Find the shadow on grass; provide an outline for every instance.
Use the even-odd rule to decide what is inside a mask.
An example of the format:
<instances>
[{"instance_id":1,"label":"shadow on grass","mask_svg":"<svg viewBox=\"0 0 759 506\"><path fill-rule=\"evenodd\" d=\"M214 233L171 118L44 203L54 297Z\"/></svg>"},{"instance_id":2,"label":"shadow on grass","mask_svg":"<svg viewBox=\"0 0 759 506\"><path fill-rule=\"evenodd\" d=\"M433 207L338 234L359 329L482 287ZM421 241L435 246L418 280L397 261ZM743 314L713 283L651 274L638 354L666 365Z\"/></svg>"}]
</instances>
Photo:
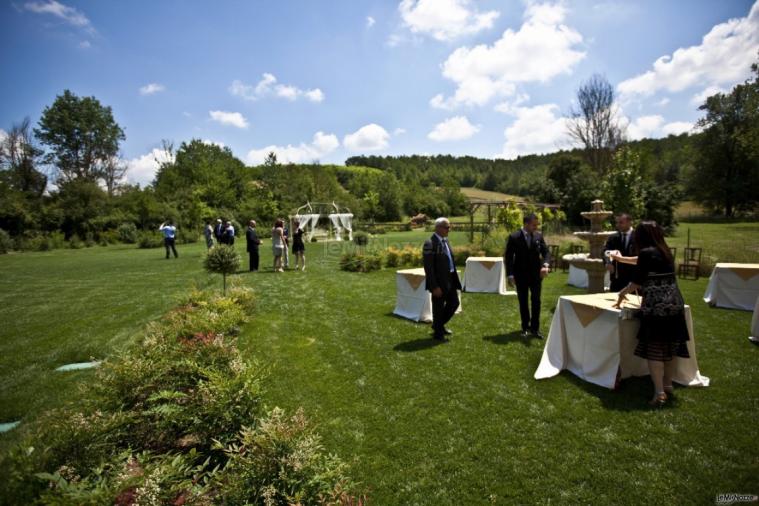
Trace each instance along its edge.
<instances>
[{"instance_id":1,"label":"shadow on grass","mask_svg":"<svg viewBox=\"0 0 759 506\"><path fill-rule=\"evenodd\" d=\"M674 394L663 408L653 408L647 404L654 393L650 377L632 377L622 380L617 390L611 390L583 380L568 371L560 373L567 378L572 385L581 389L600 400L605 409L628 412L641 411L650 411L658 409L672 409L677 407L677 394L681 387L676 384Z\"/></svg>"},{"instance_id":2,"label":"shadow on grass","mask_svg":"<svg viewBox=\"0 0 759 506\"><path fill-rule=\"evenodd\" d=\"M538 338L532 336L524 337L523 338L520 331L515 331L504 334L492 335L483 337L483 340L499 345L505 345L514 342L518 342L525 346L529 347L532 346L532 342Z\"/></svg>"},{"instance_id":3,"label":"shadow on grass","mask_svg":"<svg viewBox=\"0 0 759 506\"><path fill-rule=\"evenodd\" d=\"M447 342L430 338L422 338L397 344L394 348L394 351L407 352L413 352L431 348L438 346Z\"/></svg>"}]
</instances>

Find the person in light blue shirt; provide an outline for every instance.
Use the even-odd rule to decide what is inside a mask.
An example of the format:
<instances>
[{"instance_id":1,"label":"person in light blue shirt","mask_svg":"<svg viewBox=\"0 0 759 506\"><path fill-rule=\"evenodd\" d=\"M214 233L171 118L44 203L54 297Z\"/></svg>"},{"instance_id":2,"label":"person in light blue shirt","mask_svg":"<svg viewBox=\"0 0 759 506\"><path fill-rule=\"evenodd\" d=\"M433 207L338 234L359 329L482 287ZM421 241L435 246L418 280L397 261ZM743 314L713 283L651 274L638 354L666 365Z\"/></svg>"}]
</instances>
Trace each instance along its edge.
<instances>
[{"instance_id":1,"label":"person in light blue shirt","mask_svg":"<svg viewBox=\"0 0 759 506\"><path fill-rule=\"evenodd\" d=\"M223 237L224 239L224 243L231 246L234 245L235 237L235 230L231 222L232 221L227 221L226 226Z\"/></svg>"},{"instance_id":2,"label":"person in light blue shirt","mask_svg":"<svg viewBox=\"0 0 759 506\"><path fill-rule=\"evenodd\" d=\"M159 231L163 232L164 238L164 244L166 251L166 259L170 259L170 251L173 251L174 258L178 258L178 254L175 246L176 228L170 220L161 224Z\"/></svg>"}]
</instances>

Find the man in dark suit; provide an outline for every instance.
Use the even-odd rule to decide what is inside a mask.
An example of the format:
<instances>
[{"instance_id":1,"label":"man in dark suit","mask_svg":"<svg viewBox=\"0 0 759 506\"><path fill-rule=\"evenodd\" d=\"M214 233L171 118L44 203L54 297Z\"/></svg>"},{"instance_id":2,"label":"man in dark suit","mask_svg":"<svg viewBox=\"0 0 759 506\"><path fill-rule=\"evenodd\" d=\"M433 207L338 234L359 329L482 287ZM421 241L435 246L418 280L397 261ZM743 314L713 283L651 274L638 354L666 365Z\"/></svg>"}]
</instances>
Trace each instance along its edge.
<instances>
[{"instance_id":1,"label":"man in dark suit","mask_svg":"<svg viewBox=\"0 0 759 506\"><path fill-rule=\"evenodd\" d=\"M214 230L214 235L218 244L224 244L224 232L225 228L221 218L218 218L215 225Z\"/></svg>"},{"instance_id":2,"label":"man in dark suit","mask_svg":"<svg viewBox=\"0 0 759 506\"><path fill-rule=\"evenodd\" d=\"M530 332L533 336L543 339L539 329L540 301L542 281L550 271L550 254L547 246L541 234L537 231L539 220L535 214L528 214L523 221L523 228L511 234L507 241L504 257L509 283L516 286L520 310L522 333L525 338ZM529 292L532 312L528 304L528 292Z\"/></svg>"},{"instance_id":3,"label":"man in dark suit","mask_svg":"<svg viewBox=\"0 0 759 506\"><path fill-rule=\"evenodd\" d=\"M445 218L438 218L435 222L435 233L423 245L423 257L426 280L426 289L431 292L432 298L433 321L432 325L434 339L444 341L446 334L451 335L451 331L445 328L445 324L451 319L459 305L458 290L461 290L461 284L456 270L452 251L447 239L450 228L450 222Z\"/></svg>"},{"instance_id":4,"label":"man in dark suit","mask_svg":"<svg viewBox=\"0 0 759 506\"><path fill-rule=\"evenodd\" d=\"M634 249L632 219L630 215L626 213L622 213L616 217L617 233L608 238L603 251L618 250L624 257L635 256ZM632 279L635 269L634 265L626 264L611 260L604 255L604 261L611 277L610 292L618 292L627 286Z\"/></svg>"},{"instance_id":5,"label":"man in dark suit","mask_svg":"<svg viewBox=\"0 0 759 506\"><path fill-rule=\"evenodd\" d=\"M246 231L247 252L249 253L249 269L252 273L258 271L259 265L259 246L261 242L257 235L256 228L256 223L254 220L250 220L249 225Z\"/></svg>"}]
</instances>

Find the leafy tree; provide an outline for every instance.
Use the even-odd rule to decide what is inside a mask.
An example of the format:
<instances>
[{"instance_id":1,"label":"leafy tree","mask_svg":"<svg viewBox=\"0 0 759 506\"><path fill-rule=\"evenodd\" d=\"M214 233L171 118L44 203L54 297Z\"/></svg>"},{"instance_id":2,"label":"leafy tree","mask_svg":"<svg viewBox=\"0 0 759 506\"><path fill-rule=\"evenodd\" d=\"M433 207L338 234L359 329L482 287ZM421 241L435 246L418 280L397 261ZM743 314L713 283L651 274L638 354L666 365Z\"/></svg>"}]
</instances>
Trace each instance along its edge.
<instances>
[{"instance_id":1,"label":"leafy tree","mask_svg":"<svg viewBox=\"0 0 759 506\"><path fill-rule=\"evenodd\" d=\"M366 214L371 222L373 223L378 211L380 202L380 197L378 193L370 190L363 197L363 201L365 205Z\"/></svg>"},{"instance_id":2,"label":"leafy tree","mask_svg":"<svg viewBox=\"0 0 759 506\"><path fill-rule=\"evenodd\" d=\"M706 112L706 116L699 120L698 124L704 131L698 145L699 158L690 185L690 190L704 205L720 210L726 217L733 217L737 211L752 209L759 201L759 153L756 142L759 137L759 71L756 64L752 68L757 75L753 80L735 86L729 94L718 93L707 98L705 103L699 109Z\"/></svg>"},{"instance_id":3,"label":"leafy tree","mask_svg":"<svg viewBox=\"0 0 759 506\"><path fill-rule=\"evenodd\" d=\"M49 149L43 160L57 169L58 177L64 182L80 179L86 181L94 182L104 177L104 165L118 153L120 141L125 139L124 132L114 119L111 108L104 106L94 97L79 97L66 89L63 94L57 97L53 104L45 108L39 123L39 128L33 130L39 141Z\"/></svg>"},{"instance_id":4,"label":"leafy tree","mask_svg":"<svg viewBox=\"0 0 759 506\"><path fill-rule=\"evenodd\" d=\"M623 136L623 129L615 107L615 96L614 89L605 77L596 74L582 84L577 93L578 108L572 110L568 123L569 135L583 146L585 159L595 172L600 175L604 174L610 163L615 149L621 144Z\"/></svg>"},{"instance_id":5,"label":"leafy tree","mask_svg":"<svg viewBox=\"0 0 759 506\"><path fill-rule=\"evenodd\" d=\"M38 170L38 166L42 152L35 144L31 131L29 118L25 118L21 123L13 125L8 133L0 142L0 170L5 171L3 177L11 188L22 193L31 198L40 198L47 186L47 178L42 172Z\"/></svg>"},{"instance_id":6,"label":"leafy tree","mask_svg":"<svg viewBox=\"0 0 759 506\"><path fill-rule=\"evenodd\" d=\"M640 155L633 149L629 147L622 147L615 155L613 161L604 178L601 187L602 197L605 203L605 208L612 210L617 213L625 212L630 214L635 219L643 218L646 205L646 199L643 170L641 163Z\"/></svg>"},{"instance_id":7,"label":"leafy tree","mask_svg":"<svg viewBox=\"0 0 759 506\"><path fill-rule=\"evenodd\" d=\"M208 251L204 259L204 269L210 273L215 273L222 274L223 278L223 292L226 296L226 276L230 274L234 274L238 269L240 265L240 259L239 255L233 246L223 244L215 246Z\"/></svg>"}]
</instances>

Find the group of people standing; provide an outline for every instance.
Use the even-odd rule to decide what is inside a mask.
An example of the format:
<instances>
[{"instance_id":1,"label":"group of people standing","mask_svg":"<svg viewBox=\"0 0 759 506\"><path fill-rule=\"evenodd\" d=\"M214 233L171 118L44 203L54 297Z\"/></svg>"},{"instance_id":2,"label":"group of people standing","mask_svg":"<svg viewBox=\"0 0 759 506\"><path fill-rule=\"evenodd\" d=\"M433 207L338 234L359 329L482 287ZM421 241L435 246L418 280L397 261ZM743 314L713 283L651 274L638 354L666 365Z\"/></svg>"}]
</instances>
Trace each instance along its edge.
<instances>
[{"instance_id":1,"label":"group of people standing","mask_svg":"<svg viewBox=\"0 0 759 506\"><path fill-rule=\"evenodd\" d=\"M273 259L273 268L275 272L282 272L289 267L290 232L283 219L276 219L271 231ZM235 237L235 230L230 220L225 222L219 217L214 227L209 220L205 225L204 233L206 244L209 249L216 244L234 245ZM258 234L256 220L250 220L246 232L246 249L249 256L249 271L254 272L259 270L260 259L259 248L262 242ZM293 234L292 251L296 258L295 269L305 271L305 245L303 241L303 231L298 220L294 221L295 230Z\"/></svg>"},{"instance_id":2,"label":"group of people standing","mask_svg":"<svg viewBox=\"0 0 759 506\"><path fill-rule=\"evenodd\" d=\"M615 307L621 307L629 293L638 292L642 296L639 315L641 323L635 355L647 360L654 387L654 397L649 403L653 406L662 406L672 393L672 381L674 370L674 357L689 358L687 343L689 336L685 315L685 303L676 281L673 255L664 238L664 231L653 221L642 221L633 229L631 215L621 214L616 217L617 233L609 237L605 247L604 259L611 276L611 291L619 293ZM504 259L509 284L516 287L520 313L522 336L542 337L539 324L542 282L550 272L551 256L542 234L538 231L539 221L536 215L530 214L524 217L523 228L510 234L506 243ZM462 289L448 237L451 225L447 218L438 218L435 222L435 233L424 243L423 254L427 290L431 292L433 315L433 339L446 341L453 332L446 327L460 304L458 291Z\"/></svg>"}]
</instances>

